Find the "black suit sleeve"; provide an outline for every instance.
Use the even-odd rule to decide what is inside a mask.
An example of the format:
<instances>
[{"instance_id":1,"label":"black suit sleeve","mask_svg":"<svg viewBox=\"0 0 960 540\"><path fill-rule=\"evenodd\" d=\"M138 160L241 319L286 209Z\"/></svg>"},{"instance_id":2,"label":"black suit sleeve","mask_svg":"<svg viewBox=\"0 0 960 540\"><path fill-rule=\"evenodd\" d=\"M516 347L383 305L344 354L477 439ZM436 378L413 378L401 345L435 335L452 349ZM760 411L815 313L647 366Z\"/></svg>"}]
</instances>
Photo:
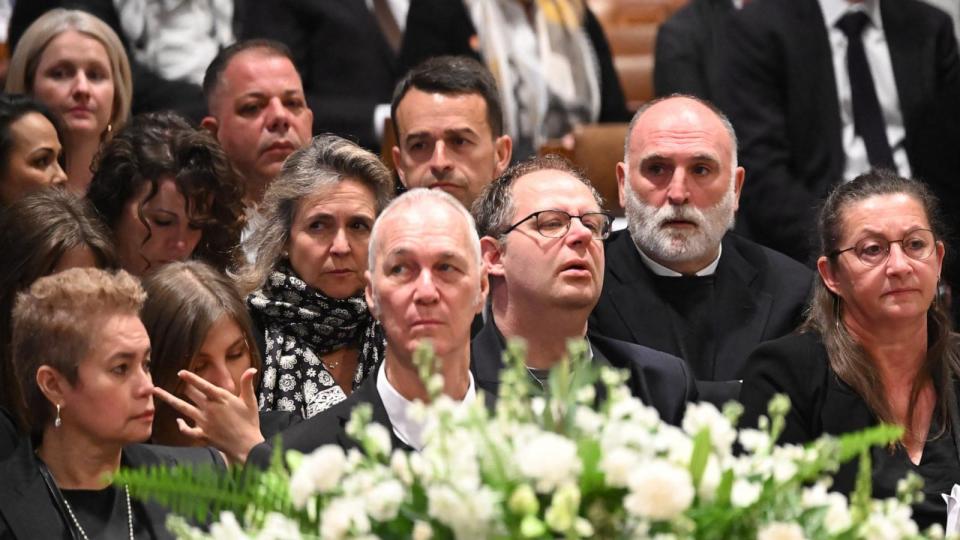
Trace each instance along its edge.
<instances>
[{"instance_id":1,"label":"black suit sleeve","mask_svg":"<svg viewBox=\"0 0 960 540\"><path fill-rule=\"evenodd\" d=\"M813 334L796 334L762 344L751 354L743 374L743 383L740 398L745 410L739 425L752 428L757 427L760 415L767 415L769 402L777 394L784 394L790 398L791 406L786 418L784 430L778 442L800 444L813 440L821 435L818 418L829 370L825 350Z\"/></svg>"},{"instance_id":2,"label":"black suit sleeve","mask_svg":"<svg viewBox=\"0 0 960 540\"><path fill-rule=\"evenodd\" d=\"M765 22L761 4L752 4L730 16L728 29L719 52L718 84L715 90L717 102L735 126L740 145L740 158L747 171L738 217L751 236L763 244L803 261L809 249L808 227L812 220L818 197L796 176L788 130L787 92L783 87L787 79L781 48L787 46L778 37L777 32Z\"/></svg>"}]
</instances>

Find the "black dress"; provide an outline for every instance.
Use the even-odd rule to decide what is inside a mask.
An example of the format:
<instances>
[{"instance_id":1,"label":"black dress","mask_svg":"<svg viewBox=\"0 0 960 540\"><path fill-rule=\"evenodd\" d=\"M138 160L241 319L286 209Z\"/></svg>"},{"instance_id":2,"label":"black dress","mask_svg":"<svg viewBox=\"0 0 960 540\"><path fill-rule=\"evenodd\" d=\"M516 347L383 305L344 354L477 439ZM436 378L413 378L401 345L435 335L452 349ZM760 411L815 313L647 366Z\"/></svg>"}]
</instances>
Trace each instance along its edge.
<instances>
[{"instance_id":1,"label":"black dress","mask_svg":"<svg viewBox=\"0 0 960 540\"><path fill-rule=\"evenodd\" d=\"M824 434L838 435L876 425L878 420L858 394L838 377L830 367L826 350L818 333L809 332L791 335L760 345L749 358L744 374L741 401L745 409L741 423L742 427L756 427L759 416L767 414L767 404L775 393L784 393L791 399L791 406L779 443L804 444ZM912 463L903 448L874 448L871 455L874 498L895 497L897 481L911 470L924 479L925 500L913 507L913 518L922 529L934 523L946 524L946 506L939 494L949 494L953 484L960 483L960 461L957 440L959 430L954 427L936 437L942 424L942 411L936 411L919 465ZM841 467L834 479L834 489L848 495L854 488L857 469L857 462L850 462Z\"/></svg>"}]
</instances>

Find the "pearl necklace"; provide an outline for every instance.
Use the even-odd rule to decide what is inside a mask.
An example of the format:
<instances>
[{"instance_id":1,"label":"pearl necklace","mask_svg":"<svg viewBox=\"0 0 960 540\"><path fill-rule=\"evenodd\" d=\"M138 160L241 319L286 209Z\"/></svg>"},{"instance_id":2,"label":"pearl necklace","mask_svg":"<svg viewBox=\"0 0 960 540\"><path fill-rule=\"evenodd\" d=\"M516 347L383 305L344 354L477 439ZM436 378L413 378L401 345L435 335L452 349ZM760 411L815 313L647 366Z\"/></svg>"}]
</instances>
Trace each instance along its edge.
<instances>
[{"instance_id":1,"label":"pearl necklace","mask_svg":"<svg viewBox=\"0 0 960 540\"><path fill-rule=\"evenodd\" d=\"M128 527L129 533L129 540L134 540L134 534L132 514L129 490L125 485L124 490L126 503ZM89 540L89 538L77 519L70 505L65 497L63 497L64 504L73 523L84 540Z\"/></svg>"}]
</instances>

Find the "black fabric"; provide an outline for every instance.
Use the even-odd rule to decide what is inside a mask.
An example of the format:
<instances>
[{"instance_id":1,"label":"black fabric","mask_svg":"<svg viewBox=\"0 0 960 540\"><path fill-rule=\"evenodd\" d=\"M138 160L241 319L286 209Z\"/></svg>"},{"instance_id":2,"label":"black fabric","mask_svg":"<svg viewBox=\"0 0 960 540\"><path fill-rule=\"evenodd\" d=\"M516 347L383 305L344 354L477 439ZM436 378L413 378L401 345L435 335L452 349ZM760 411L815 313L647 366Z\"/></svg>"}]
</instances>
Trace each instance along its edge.
<instances>
[{"instance_id":1,"label":"black fabric","mask_svg":"<svg viewBox=\"0 0 960 540\"><path fill-rule=\"evenodd\" d=\"M845 159L841 137L842 129L832 57L826 26L817 0L766 0L753 2L731 15L720 55L715 101L733 122L739 141L739 158L747 173L738 213L737 228L759 242L804 262L811 255L815 209L831 188L842 182ZM960 185L955 176L960 167L960 62L952 22L944 12L917 0L878 0L906 133L904 144L913 175L928 183L946 208L960 207ZM946 273L957 283L948 260Z\"/></svg>"},{"instance_id":2,"label":"black fabric","mask_svg":"<svg viewBox=\"0 0 960 540\"><path fill-rule=\"evenodd\" d=\"M666 314L668 325L674 338L675 348L681 352L680 356L687 359L695 377L700 380L716 380L716 331L714 327L715 320L710 316L716 311L715 275L670 277L653 275L652 278L655 289L661 292L661 297L669 307Z\"/></svg>"},{"instance_id":3,"label":"black fabric","mask_svg":"<svg viewBox=\"0 0 960 540\"><path fill-rule=\"evenodd\" d=\"M713 99L713 86L716 80L717 53L728 18L734 7L731 0L691 0L659 26L656 37L654 67L654 90L656 96L665 96L675 93L691 94L708 100Z\"/></svg>"},{"instance_id":4,"label":"black fabric","mask_svg":"<svg viewBox=\"0 0 960 540\"><path fill-rule=\"evenodd\" d=\"M282 411L260 411L259 415L260 429L262 435L266 440L270 440L280 432L292 426L302 422L303 418L298 414L294 412Z\"/></svg>"},{"instance_id":5,"label":"black fabric","mask_svg":"<svg viewBox=\"0 0 960 540\"><path fill-rule=\"evenodd\" d=\"M710 350L697 346L704 354L698 358L685 356L673 330L673 321L680 317L667 298L668 293L657 286L654 273L644 263L627 230L615 232L606 242L604 286L600 299L590 318L590 332L639 344L684 358L692 366L713 366L713 377L696 380L700 399L719 404L738 397L739 375L750 352L761 342L787 334L800 323L814 275L807 268L783 255L758 245L733 233L726 234L722 241L722 253L715 275L715 308L708 313L709 320L703 325L714 330L715 341ZM697 342L697 338L685 343L687 352Z\"/></svg>"},{"instance_id":6,"label":"black fabric","mask_svg":"<svg viewBox=\"0 0 960 540\"><path fill-rule=\"evenodd\" d=\"M16 427L16 423L11 413L4 408L0 406L0 462L12 454L19 445L22 438Z\"/></svg>"},{"instance_id":7,"label":"black fabric","mask_svg":"<svg viewBox=\"0 0 960 540\"><path fill-rule=\"evenodd\" d=\"M57 503L41 475L39 462L30 443L24 441L8 459L0 463L0 524L0 539L7 540L13 539L30 540L42 538L72 540L79 537L67 524L69 517L57 507ZM186 464L209 465L219 469L226 467L219 452L210 448L180 448L138 444L125 447L122 456L122 465L128 467ZM133 502L134 508L134 519L146 528L146 537L157 539L173 538L164 525L168 511L154 502Z\"/></svg>"},{"instance_id":8,"label":"black fabric","mask_svg":"<svg viewBox=\"0 0 960 540\"><path fill-rule=\"evenodd\" d=\"M697 387L690 372L680 358L642 346L591 334L588 338L593 354L593 362L627 370L630 375L627 384L633 395L648 405L654 407L665 421L677 425L681 422L687 402L698 400ZM499 390L500 373L503 368L502 354L505 348L505 341L491 318L480 333L471 342L471 369L477 386L489 395L496 396Z\"/></svg>"},{"instance_id":9,"label":"black fabric","mask_svg":"<svg viewBox=\"0 0 960 540\"><path fill-rule=\"evenodd\" d=\"M784 443L803 444L825 434L841 434L866 428L877 424L877 419L860 396L837 376L830 367L826 349L816 332L790 335L761 345L751 356L745 369L741 400L745 410L741 420L742 427L756 427L760 415L766 414L768 403L775 393L784 393L791 399L791 406L780 441ZM960 483L960 463L958 459L956 439L960 435L954 430L943 437L927 441L919 466L912 463L902 448L891 453L885 448L874 448L871 457L874 498L894 497L897 481L911 469L925 479L926 500L914 508L914 518L922 528L935 522L945 524L946 509L939 493L949 493L954 483ZM857 468L855 461L841 467L835 478L833 489L846 494L853 491ZM939 419L931 425L930 434L935 435L939 424Z\"/></svg>"},{"instance_id":10,"label":"black fabric","mask_svg":"<svg viewBox=\"0 0 960 540\"><path fill-rule=\"evenodd\" d=\"M353 390L374 371L381 361L386 346L382 328L370 313L362 293L345 299L330 298L308 285L296 275L286 262L280 262L261 288L247 298L248 308L262 327L266 344L259 398L260 410L279 410L299 413L303 418L308 418L346 399L346 395L321 360L321 356L346 348L356 348L358 352L357 366L353 378Z\"/></svg>"},{"instance_id":11,"label":"black fabric","mask_svg":"<svg viewBox=\"0 0 960 540\"><path fill-rule=\"evenodd\" d=\"M869 20L868 15L861 11L854 11L844 15L836 24L847 38L846 63L850 82L855 132L862 138L865 144L870 165L874 167L895 168L892 152L886 134L886 126L862 40L862 33Z\"/></svg>"},{"instance_id":12,"label":"black fabric","mask_svg":"<svg viewBox=\"0 0 960 540\"><path fill-rule=\"evenodd\" d=\"M463 1L439 0L411 0L400 58L400 63L403 73L430 57L442 55L466 55L482 61L475 45L477 34ZM625 122L630 120L623 91L613 63L610 48L602 29L594 14L587 7L583 26L595 52L600 70L599 79L601 107L598 122ZM519 155L515 148L514 157L520 159L526 156Z\"/></svg>"},{"instance_id":13,"label":"black fabric","mask_svg":"<svg viewBox=\"0 0 960 540\"><path fill-rule=\"evenodd\" d=\"M293 53L295 64L302 78L307 100L314 114L314 133L331 132L357 142L379 154L381 141L374 132L374 111L377 104L390 104L394 85L403 72L399 68L397 57L388 44L372 12L363 0L272 0L248 2L240 38L270 38L286 44Z\"/></svg>"},{"instance_id":14,"label":"black fabric","mask_svg":"<svg viewBox=\"0 0 960 540\"><path fill-rule=\"evenodd\" d=\"M125 490L110 486L101 490L61 490L62 494L87 538L105 538L128 539L130 532L130 525L128 519ZM135 514L132 521L134 538L152 538L146 524L138 518L140 507L139 501L131 498L130 510Z\"/></svg>"}]
</instances>

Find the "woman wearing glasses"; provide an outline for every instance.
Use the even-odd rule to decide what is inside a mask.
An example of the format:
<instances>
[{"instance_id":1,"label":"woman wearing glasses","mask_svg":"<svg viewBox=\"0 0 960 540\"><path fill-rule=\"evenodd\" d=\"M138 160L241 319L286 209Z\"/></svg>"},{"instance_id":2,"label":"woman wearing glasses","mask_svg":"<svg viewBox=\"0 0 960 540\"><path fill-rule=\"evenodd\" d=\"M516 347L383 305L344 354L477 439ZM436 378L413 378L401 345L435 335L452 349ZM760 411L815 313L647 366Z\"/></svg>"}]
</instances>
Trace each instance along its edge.
<instances>
[{"instance_id":1,"label":"woman wearing glasses","mask_svg":"<svg viewBox=\"0 0 960 540\"><path fill-rule=\"evenodd\" d=\"M897 482L911 470L924 478L925 500L914 506L914 517L922 527L945 520L945 505L939 494L949 493L954 483L960 483L958 454L960 431L956 386L960 372L960 353L945 306L937 298L945 248L942 240L944 233L936 199L925 185L884 171L868 173L836 188L825 202L819 217L820 256L817 262L820 278L816 283L807 318L797 333L760 346L748 360L741 396L745 411L744 425L756 425L774 393L788 394L792 404L780 442L802 444L823 435L854 431L883 422L904 427L903 439L892 447L875 449L871 457L874 497L894 497ZM848 463L836 475L834 488L842 492L852 491L857 465Z\"/></svg>"}]
</instances>

